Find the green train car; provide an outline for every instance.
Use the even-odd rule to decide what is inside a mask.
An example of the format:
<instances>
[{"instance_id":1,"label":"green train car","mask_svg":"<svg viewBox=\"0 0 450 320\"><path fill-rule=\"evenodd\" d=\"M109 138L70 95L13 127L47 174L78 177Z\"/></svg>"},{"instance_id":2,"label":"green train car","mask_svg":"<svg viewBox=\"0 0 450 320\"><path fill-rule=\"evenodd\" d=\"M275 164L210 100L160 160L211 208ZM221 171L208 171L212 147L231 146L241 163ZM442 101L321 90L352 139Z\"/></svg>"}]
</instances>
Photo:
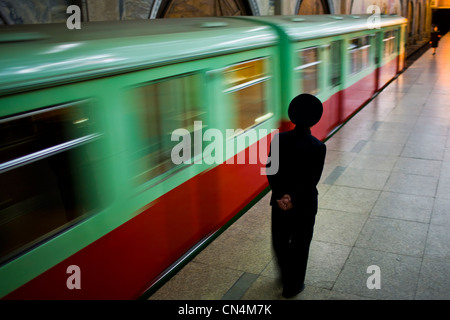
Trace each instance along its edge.
<instances>
[{"instance_id":1,"label":"green train car","mask_svg":"<svg viewBox=\"0 0 450 320\"><path fill-rule=\"evenodd\" d=\"M315 95L324 103L324 116L312 133L324 140L357 111L403 69L406 19L395 16L381 16L376 25L367 24L371 16L322 16L309 16L169 19L161 20L86 23L78 30L68 30L66 25L21 25L0 28L0 295L4 299L134 299L147 296L175 269L199 250L244 212L257 199L269 190L264 170L267 159L267 151L273 132L290 129L287 113L288 101L297 94L307 92Z\"/></svg>"}]
</instances>

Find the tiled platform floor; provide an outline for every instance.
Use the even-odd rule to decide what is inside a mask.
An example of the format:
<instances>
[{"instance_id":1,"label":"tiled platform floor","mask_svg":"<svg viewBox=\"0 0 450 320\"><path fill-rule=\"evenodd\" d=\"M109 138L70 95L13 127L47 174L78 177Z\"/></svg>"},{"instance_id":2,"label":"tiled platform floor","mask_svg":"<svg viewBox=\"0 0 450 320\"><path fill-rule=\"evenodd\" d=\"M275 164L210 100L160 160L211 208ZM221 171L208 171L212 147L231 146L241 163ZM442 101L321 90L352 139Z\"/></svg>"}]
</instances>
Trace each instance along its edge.
<instances>
[{"instance_id":1,"label":"tiled platform floor","mask_svg":"<svg viewBox=\"0 0 450 320\"><path fill-rule=\"evenodd\" d=\"M450 35L442 39L435 57L428 51L392 83L327 142L328 151L324 170L319 187L319 205L306 279L306 289L294 299L450 299L450 63ZM154 294L149 299L258 299L283 299L271 246L269 193ZM368 289L366 283L369 276L366 269L373 264L380 268L381 289Z\"/></svg>"}]
</instances>

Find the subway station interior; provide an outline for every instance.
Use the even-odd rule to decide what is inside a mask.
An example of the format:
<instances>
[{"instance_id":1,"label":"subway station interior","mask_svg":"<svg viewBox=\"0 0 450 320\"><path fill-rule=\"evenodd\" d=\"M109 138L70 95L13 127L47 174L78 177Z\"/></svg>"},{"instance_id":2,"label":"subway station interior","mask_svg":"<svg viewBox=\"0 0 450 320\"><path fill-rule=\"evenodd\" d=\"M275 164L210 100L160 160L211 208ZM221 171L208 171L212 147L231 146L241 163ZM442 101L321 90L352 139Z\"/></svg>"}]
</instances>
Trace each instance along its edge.
<instances>
[{"instance_id":1,"label":"subway station interior","mask_svg":"<svg viewBox=\"0 0 450 320\"><path fill-rule=\"evenodd\" d=\"M251 301L265 303L292 300L450 300L450 69L450 0L0 0L0 300L144 300L149 304L165 301L236 301L250 308L241 312L252 315ZM179 308L178 315L208 310ZM222 307L222 315L234 310Z\"/></svg>"}]
</instances>

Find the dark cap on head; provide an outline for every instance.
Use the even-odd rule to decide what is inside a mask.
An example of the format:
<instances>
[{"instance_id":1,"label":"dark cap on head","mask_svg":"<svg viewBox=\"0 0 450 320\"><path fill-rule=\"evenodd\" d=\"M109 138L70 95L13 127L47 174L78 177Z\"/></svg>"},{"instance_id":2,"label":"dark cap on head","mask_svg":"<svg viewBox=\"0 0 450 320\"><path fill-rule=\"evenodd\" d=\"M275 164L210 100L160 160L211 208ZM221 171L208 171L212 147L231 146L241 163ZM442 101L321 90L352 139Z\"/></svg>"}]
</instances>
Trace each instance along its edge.
<instances>
[{"instance_id":1,"label":"dark cap on head","mask_svg":"<svg viewBox=\"0 0 450 320\"><path fill-rule=\"evenodd\" d=\"M288 115L291 121L296 125L304 127L311 127L318 123L322 115L323 111L323 106L320 100L314 96L310 94L300 94L293 99L290 103L288 111Z\"/></svg>"}]
</instances>

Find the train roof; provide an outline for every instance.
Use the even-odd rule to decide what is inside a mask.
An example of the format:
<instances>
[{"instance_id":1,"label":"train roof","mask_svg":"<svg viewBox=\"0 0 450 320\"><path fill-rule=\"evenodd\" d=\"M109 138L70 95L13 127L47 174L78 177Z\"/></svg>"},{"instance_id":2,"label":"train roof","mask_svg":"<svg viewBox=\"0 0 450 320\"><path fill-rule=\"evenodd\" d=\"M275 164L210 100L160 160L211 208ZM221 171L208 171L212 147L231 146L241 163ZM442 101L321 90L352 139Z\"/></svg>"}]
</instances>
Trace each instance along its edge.
<instances>
[{"instance_id":1,"label":"train roof","mask_svg":"<svg viewBox=\"0 0 450 320\"><path fill-rule=\"evenodd\" d=\"M186 19L161 19L113 22L97 22L81 23L81 29L69 30L65 24L18 25L0 28L0 92L16 91L18 87L38 86L47 81L59 82L69 78L77 80L120 72L131 71L169 62L178 61L272 45L278 41L277 33L269 26L252 21L222 18L188 18Z\"/></svg>"},{"instance_id":2,"label":"train roof","mask_svg":"<svg viewBox=\"0 0 450 320\"><path fill-rule=\"evenodd\" d=\"M272 45L278 41L278 34L270 25L276 25L285 31L291 40L296 41L363 30L367 30L368 15L358 17L354 16L313 15L309 16L278 16L227 18L225 17L201 18L160 19L112 22L97 22L81 23L81 29L69 30L65 24L18 25L0 27L0 93L5 93L42 86L51 83L59 83L69 80L74 81L121 72L126 72L171 62L245 50ZM406 19L395 16L386 16L381 18L381 26L406 23Z\"/></svg>"},{"instance_id":3,"label":"train roof","mask_svg":"<svg viewBox=\"0 0 450 320\"><path fill-rule=\"evenodd\" d=\"M408 19L395 15L380 15L378 19L368 13L363 15L320 15L272 16L250 17L254 20L269 24L276 25L285 31L291 41L299 41L317 38L357 32L360 31L366 31L370 29L376 30L377 29L395 25L406 24Z\"/></svg>"}]
</instances>

